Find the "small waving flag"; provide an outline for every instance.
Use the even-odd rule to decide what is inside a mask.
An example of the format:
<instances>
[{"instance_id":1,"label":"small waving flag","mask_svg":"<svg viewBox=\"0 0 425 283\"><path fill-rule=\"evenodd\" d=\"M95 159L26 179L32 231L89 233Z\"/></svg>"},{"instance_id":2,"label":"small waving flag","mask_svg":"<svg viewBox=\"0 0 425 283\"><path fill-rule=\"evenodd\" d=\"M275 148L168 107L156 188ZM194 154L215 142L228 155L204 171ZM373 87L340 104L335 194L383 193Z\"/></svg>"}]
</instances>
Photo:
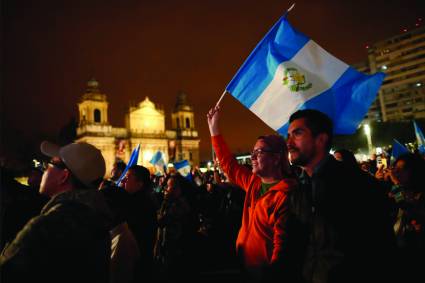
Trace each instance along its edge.
<instances>
[{"instance_id":1,"label":"small waving flag","mask_svg":"<svg viewBox=\"0 0 425 283\"><path fill-rule=\"evenodd\" d=\"M138 144L138 146L133 150L128 163L125 169L120 177L116 182L116 185L119 186L120 186L123 178L125 177L126 173L131 166L136 165L138 160L140 148L140 144Z\"/></svg>"},{"instance_id":2,"label":"small waving flag","mask_svg":"<svg viewBox=\"0 0 425 283\"><path fill-rule=\"evenodd\" d=\"M157 175L161 175L165 173L166 171L166 162L165 162L163 153L161 151L157 151L153 156L151 160L150 161L151 164L154 165L157 171Z\"/></svg>"},{"instance_id":3,"label":"small waving flag","mask_svg":"<svg viewBox=\"0 0 425 283\"><path fill-rule=\"evenodd\" d=\"M183 160L183 161L176 162L173 164L175 168L181 175L190 180L192 180L191 169L189 162L187 160Z\"/></svg>"},{"instance_id":4,"label":"small waving flag","mask_svg":"<svg viewBox=\"0 0 425 283\"><path fill-rule=\"evenodd\" d=\"M425 138L421 130L417 124L416 121L413 121L415 130L415 135L417 140L418 146L418 150L421 154L425 154Z\"/></svg>"}]
</instances>

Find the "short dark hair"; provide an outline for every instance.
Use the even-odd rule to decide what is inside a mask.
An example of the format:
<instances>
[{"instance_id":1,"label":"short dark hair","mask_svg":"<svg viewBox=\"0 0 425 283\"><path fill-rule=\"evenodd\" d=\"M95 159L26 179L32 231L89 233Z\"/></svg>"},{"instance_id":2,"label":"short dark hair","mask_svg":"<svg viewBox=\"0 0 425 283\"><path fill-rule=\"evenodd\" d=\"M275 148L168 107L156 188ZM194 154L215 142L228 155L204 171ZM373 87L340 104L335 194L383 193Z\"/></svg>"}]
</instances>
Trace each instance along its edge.
<instances>
[{"instance_id":1,"label":"short dark hair","mask_svg":"<svg viewBox=\"0 0 425 283\"><path fill-rule=\"evenodd\" d=\"M112 222L113 227L127 220L128 219L129 211L128 205L129 197L128 193L124 189L117 187L112 183L106 183L100 191L103 195L113 213L113 224Z\"/></svg>"},{"instance_id":2,"label":"short dark hair","mask_svg":"<svg viewBox=\"0 0 425 283\"><path fill-rule=\"evenodd\" d=\"M335 153L339 153L341 155L342 159L342 161L346 164L354 167L358 169L359 165L355 156L350 150L346 149L338 149L334 151L334 155Z\"/></svg>"},{"instance_id":3,"label":"short dark hair","mask_svg":"<svg viewBox=\"0 0 425 283\"><path fill-rule=\"evenodd\" d=\"M118 159L115 163L117 169L121 172L123 172L125 169L127 165L126 164L124 161L119 159L119 161Z\"/></svg>"},{"instance_id":4,"label":"short dark hair","mask_svg":"<svg viewBox=\"0 0 425 283\"><path fill-rule=\"evenodd\" d=\"M322 133L328 134L328 141L325 148L329 151L332 145L333 133L333 123L331 119L325 114L317 110L311 109L302 109L304 110L299 110L294 113L290 116L289 122L291 123L295 120L300 119L305 119L306 126L310 129L314 137Z\"/></svg>"},{"instance_id":5,"label":"short dark hair","mask_svg":"<svg viewBox=\"0 0 425 283\"><path fill-rule=\"evenodd\" d=\"M152 182L150 176L151 175L149 170L146 167L138 165L134 165L130 167L129 170L132 170L137 179L138 180L142 182L146 188L151 189L152 187Z\"/></svg>"}]
</instances>

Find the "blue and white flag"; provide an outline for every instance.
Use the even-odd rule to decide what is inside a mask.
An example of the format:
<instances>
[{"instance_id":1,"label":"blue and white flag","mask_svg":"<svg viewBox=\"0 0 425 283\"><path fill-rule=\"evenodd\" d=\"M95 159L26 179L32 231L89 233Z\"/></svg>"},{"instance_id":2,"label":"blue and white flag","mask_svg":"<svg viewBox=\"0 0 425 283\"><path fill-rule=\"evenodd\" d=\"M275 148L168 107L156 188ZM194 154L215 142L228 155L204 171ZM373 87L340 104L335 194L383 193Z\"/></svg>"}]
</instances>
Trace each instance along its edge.
<instances>
[{"instance_id":1,"label":"blue and white flag","mask_svg":"<svg viewBox=\"0 0 425 283\"><path fill-rule=\"evenodd\" d=\"M191 169L189 162L186 160L182 160L184 161L180 161L173 164L175 168L181 175L190 180L192 180Z\"/></svg>"},{"instance_id":2,"label":"blue and white flag","mask_svg":"<svg viewBox=\"0 0 425 283\"><path fill-rule=\"evenodd\" d=\"M138 145L132 152L129 162L128 162L126 167L119 179L116 181L116 185L119 186L121 185L122 180L125 176L129 168L134 165L137 165L139 154L140 148L140 144L138 144Z\"/></svg>"},{"instance_id":3,"label":"blue and white flag","mask_svg":"<svg viewBox=\"0 0 425 283\"><path fill-rule=\"evenodd\" d=\"M405 146L395 139L394 138L393 142L391 154L391 163L392 163L400 156L404 154L409 153L409 151Z\"/></svg>"},{"instance_id":4,"label":"blue and white flag","mask_svg":"<svg viewBox=\"0 0 425 283\"><path fill-rule=\"evenodd\" d=\"M268 125L282 135L286 135L290 115L300 109L315 109L327 114L334 121L334 132L338 134L351 134L355 132L359 123L363 120L383 81L385 74L379 73L368 75L361 73L333 56L308 37L294 29L287 20L285 13L258 44L227 86L226 90Z\"/></svg>"},{"instance_id":5,"label":"blue and white flag","mask_svg":"<svg viewBox=\"0 0 425 283\"><path fill-rule=\"evenodd\" d=\"M413 121L415 130L415 135L417 140L418 146L418 150L421 154L425 154L425 138L421 130L417 124L416 121Z\"/></svg>"},{"instance_id":6,"label":"blue and white flag","mask_svg":"<svg viewBox=\"0 0 425 283\"><path fill-rule=\"evenodd\" d=\"M163 153L161 151L157 151L153 156L151 160L150 161L151 164L154 165L157 171L157 173L162 174L164 174L166 171L166 162L165 162Z\"/></svg>"}]
</instances>

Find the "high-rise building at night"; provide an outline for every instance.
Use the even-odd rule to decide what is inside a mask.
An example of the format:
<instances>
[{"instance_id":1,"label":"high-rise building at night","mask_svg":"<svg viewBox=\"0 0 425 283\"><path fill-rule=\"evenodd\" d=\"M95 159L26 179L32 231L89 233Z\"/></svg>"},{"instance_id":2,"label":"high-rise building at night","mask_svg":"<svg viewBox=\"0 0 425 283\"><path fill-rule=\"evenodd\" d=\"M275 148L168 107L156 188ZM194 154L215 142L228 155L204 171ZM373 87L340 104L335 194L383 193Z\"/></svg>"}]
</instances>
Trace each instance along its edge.
<instances>
[{"instance_id":1,"label":"high-rise building at night","mask_svg":"<svg viewBox=\"0 0 425 283\"><path fill-rule=\"evenodd\" d=\"M361 71L373 73L380 71L387 74L376 100L372 105L365 120L378 121L398 121L425 118L425 27L416 27L415 29L409 30L404 30L402 34L377 42L370 46L368 50L368 64L358 64L357 68Z\"/></svg>"},{"instance_id":2,"label":"high-rise building at night","mask_svg":"<svg viewBox=\"0 0 425 283\"><path fill-rule=\"evenodd\" d=\"M161 151L166 161L173 161L188 160L191 165L199 165L199 144L200 140L195 126L193 108L187 102L187 95L182 92L178 94L176 104L171 117L172 127L168 131L165 127L165 115L164 110L159 108L147 97L135 107L130 107L125 119L127 125L123 128L113 127L108 120L108 102L105 94L101 93L99 89L99 83L93 79L88 82L87 89L78 105L79 115L79 121L77 131L77 141L82 141L95 145L102 153L106 161L107 175L112 166L113 162L118 158L128 162L133 149L140 143L140 150L138 164L153 169L153 165L148 162L157 151Z\"/></svg>"}]
</instances>

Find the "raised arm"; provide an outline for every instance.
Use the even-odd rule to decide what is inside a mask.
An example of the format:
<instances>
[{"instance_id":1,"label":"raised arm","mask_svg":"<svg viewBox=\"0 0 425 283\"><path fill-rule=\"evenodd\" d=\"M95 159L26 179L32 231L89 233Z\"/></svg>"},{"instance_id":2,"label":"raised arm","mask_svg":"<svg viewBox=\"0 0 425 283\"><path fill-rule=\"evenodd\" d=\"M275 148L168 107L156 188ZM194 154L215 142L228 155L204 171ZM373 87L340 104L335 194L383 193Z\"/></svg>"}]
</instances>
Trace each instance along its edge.
<instances>
[{"instance_id":1,"label":"raised arm","mask_svg":"<svg viewBox=\"0 0 425 283\"><path fill-rule=\"evenodd\" d=\"M212 139L212 143L213 147L221 166L223 170L228 176L231 181L246 191L250 187L253 181L258 178L247 168L237 163L236 159L230 151L221 134L219 128L218 124L219 120L219 113L220 107L216 104L207 114L208 123Z\"/></svg>"},{"instance_id":2,"label":"raised arm","mask_svg":"<svg viewBox=\"0 0 425 283\"><path fill-rule=\"evenodd\" d=\"M216 107L211 108L207 114L207 118L210 132L210 134L212 137L220 134L218 123L219 119L219 114L220 106L218 105L214 106Z\"/></svg>"}]
</instances>

